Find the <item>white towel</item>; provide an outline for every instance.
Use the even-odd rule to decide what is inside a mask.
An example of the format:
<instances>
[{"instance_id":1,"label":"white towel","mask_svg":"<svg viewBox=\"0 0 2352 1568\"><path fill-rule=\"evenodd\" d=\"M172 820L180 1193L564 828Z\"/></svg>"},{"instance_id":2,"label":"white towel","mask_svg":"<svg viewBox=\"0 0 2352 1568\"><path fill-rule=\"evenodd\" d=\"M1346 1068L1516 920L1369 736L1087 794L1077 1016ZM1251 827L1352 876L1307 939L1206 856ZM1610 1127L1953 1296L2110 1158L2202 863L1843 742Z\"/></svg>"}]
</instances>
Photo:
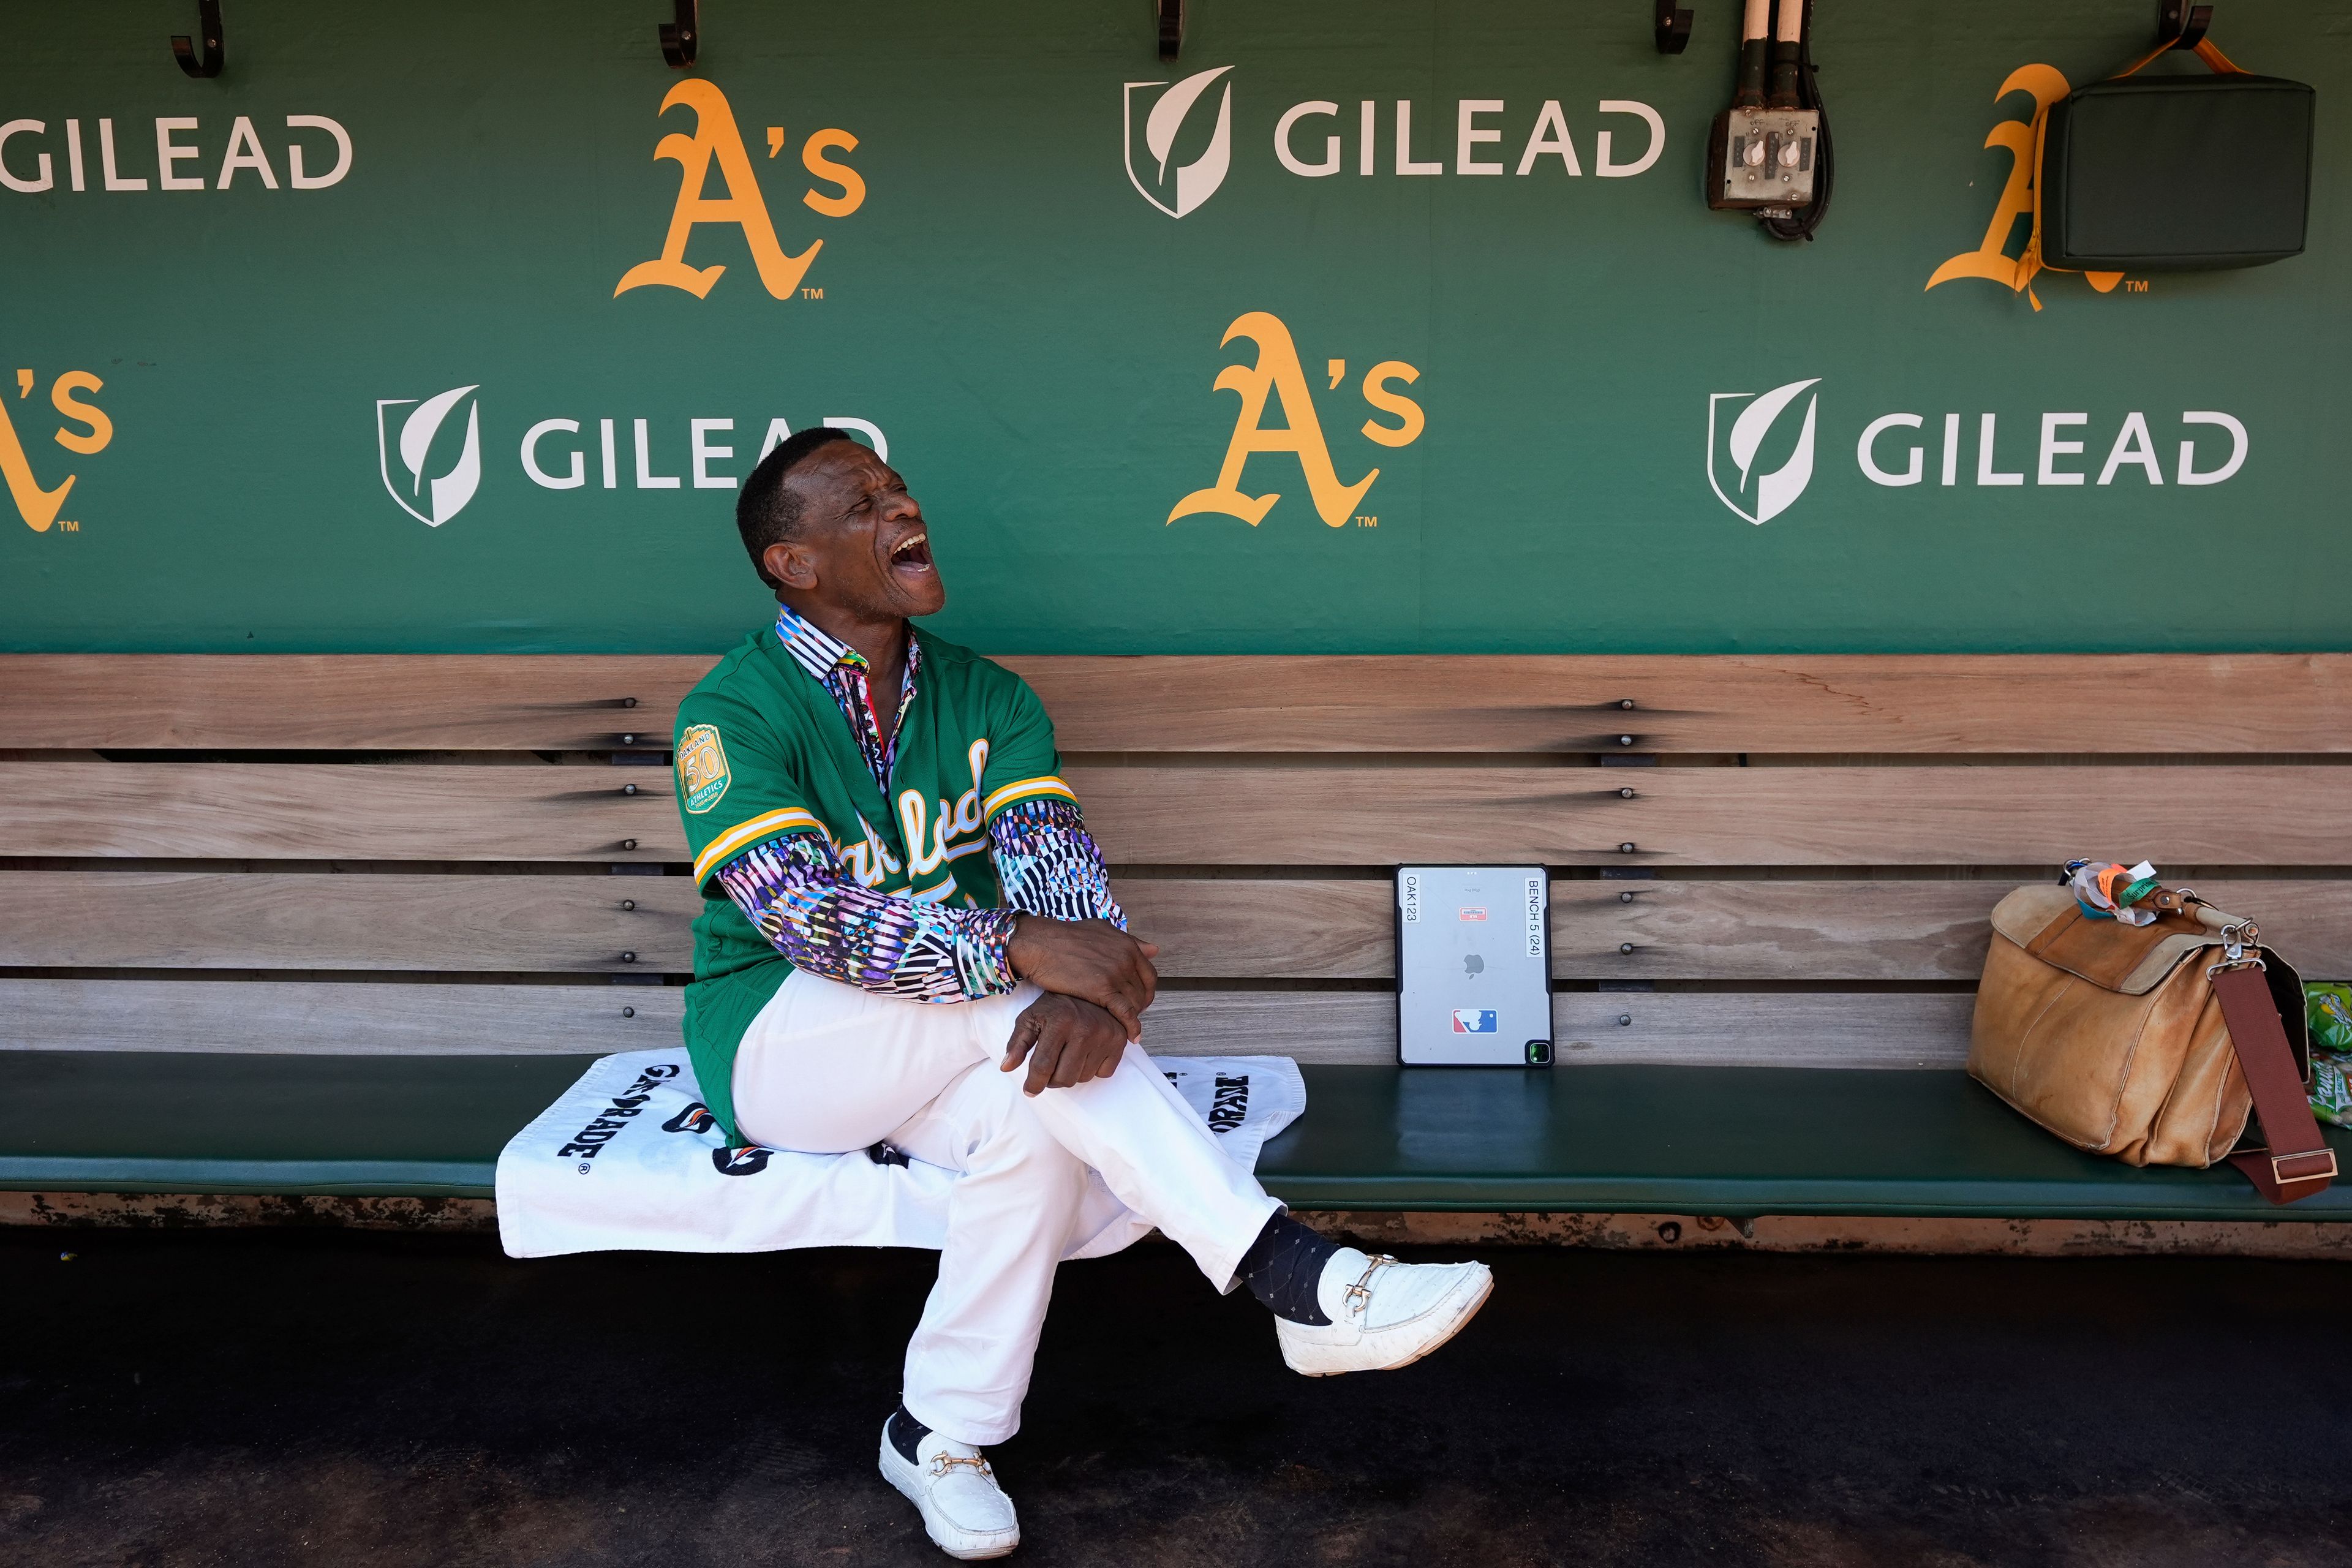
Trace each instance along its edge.
<instances>
[{"instance_id":1,"label":"white towel","mask_svg":"<svg viewBox=\"0 0 2352 1568\"><path fill-rule=\"evenodd\" d=\"M952 1171L921 1163L877 1164L865 1152L818 1156L750 1147L730 1150L704 1104L684 1047L605 1057L504 1147L497 1164L496 1197L502 1245L510 1257L528 1258L600 1250L742 1252L835 1246L942 1247ZM1233 1157L1252 1169L1265 1142L1305 1111L1305 1087L1296 1064L1286 1058L1153 1058ZM1096 1176L1090 1186L1068 1258L1117 1252L1150 1232L1150 1225L1121 1205Z\"/></svg>"}]
</instances>

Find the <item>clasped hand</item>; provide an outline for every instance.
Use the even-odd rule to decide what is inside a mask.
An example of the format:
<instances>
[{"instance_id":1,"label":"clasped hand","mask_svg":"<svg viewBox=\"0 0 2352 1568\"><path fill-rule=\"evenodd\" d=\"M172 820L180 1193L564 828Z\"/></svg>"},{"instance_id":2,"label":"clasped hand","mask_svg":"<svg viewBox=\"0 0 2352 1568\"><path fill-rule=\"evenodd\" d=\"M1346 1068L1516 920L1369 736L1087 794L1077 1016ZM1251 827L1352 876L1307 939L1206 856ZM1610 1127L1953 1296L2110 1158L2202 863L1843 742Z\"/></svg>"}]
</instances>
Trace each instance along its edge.
<instances>
[{"instance_id":1,"label":"clasped hand","mask_svg":"<svg viewBox=\"0 0 2352 1568\"><path fill-rule=\"evenodd\" d=\"M1029 1062L1024 1091L1033 1096L1050 1087L1066 1088L1114 1073L1128 1043L1141 1038L1141 1015L1156 994L1155 944L1139 941L1105 921L1062 921L1025 913L1017 921L1008 954L1015 973L1047 993L1019 1015L1001 1069L1010 1072Z\"/></svg>"}]
</instances>

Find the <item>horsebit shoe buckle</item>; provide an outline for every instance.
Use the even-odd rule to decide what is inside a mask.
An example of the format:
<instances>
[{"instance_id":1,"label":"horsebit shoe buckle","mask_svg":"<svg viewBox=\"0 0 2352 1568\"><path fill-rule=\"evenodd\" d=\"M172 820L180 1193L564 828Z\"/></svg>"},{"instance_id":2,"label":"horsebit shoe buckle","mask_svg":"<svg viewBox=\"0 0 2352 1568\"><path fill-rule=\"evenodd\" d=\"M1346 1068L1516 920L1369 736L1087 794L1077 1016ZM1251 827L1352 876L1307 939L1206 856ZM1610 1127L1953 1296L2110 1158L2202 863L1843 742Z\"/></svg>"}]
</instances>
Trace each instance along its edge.
<instances>
[{"instance_id":1,"label":"horsebit shoe buckle","mask_svg":"<svg viewBox=\"0 0 2352 1568\"><path fill-rule=\"evenodd\" d=\"M1376 1255L1371 1258L1364 1273L1357 1282L1347 1287L1343 1292L1343 1300L1349 1303L1349 1310L1360 1315L1368 1309L1370 1291L1369 1284L1379 1268L1385 1266L1395 1266L1399 1261L1390 1255Z\"/></svg>"},{"instance_id":2,"label":"horsebit shoe buckle","mask_svg":"<svg viewBox=\"0 0 2352 1568\"><path fill-rule=\"evenodd\" d=\"M957 1456L942 1452L934 1456L930 1463L930 1472L935 1477L944 1477L951 1468L960 1466L972 1468L984 1476L992 1478L992 1469L983 1456Z\"/></svg>"}]
</instances>

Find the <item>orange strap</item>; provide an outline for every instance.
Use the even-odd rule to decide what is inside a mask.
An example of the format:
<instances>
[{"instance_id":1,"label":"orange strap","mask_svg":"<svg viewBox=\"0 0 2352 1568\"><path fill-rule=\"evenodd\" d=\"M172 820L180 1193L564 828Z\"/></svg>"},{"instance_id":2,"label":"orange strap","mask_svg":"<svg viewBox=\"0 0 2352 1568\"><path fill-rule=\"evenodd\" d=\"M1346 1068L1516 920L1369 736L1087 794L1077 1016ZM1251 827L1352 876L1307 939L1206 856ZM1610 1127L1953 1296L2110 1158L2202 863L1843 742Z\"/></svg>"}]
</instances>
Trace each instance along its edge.
<instances>
[{"instance_id":1,"label":"orange strap","mask_svg":"<svg viewBox=\"0 0 2352 1568\"><path fill-rule=\"evenodd\" d=\"M2248 74L2228 58L2209 37L2193 46L2193 52L2217 74ZM2168 42L2108 79L2120 79L2133 75L2165 54L2173 50L2177 47Z\"/></svg>"}]
</instances>

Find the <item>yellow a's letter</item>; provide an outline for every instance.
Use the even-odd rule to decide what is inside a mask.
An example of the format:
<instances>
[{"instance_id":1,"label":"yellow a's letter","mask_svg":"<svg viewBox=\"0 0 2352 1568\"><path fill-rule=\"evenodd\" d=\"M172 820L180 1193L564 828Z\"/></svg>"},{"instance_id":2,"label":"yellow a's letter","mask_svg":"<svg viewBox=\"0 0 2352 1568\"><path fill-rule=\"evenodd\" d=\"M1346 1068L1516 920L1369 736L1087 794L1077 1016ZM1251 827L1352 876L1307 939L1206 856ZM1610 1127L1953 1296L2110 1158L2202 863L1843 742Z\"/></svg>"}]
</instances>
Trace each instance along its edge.
<instances>
[{"instance_id":1,"label":"yellow a's letter","mask_svg":"<svg viewBox=\"0 0 2352 1568\"><path fill-rule=\"evenodd\" d=\"M1245 461L1254 452L1293 452L1299 459L1318 513L1328 526L1340 527L1381 472L1375 468L1354 486L1344 486L1337 477L1293 341L1285 324L1269 313L1253 310L1236 319L1225 331L1221 347L1238 337L1250 339L1260 350L1255 366L1227 365L1213 383L1214 389L1238 392L1243 404L1214 488L1191 492L1175 505L1167 521L1208 511L1235 516L1255 527L1280 498L1278 492L1251 498L1239 489ZM1260 423L1270 391L1278 398L1287 428L1265 429Z\"/></svg>"},{"instance_id":2,"label":"yellow a's letter","mask_svg":"<svg viewBox=\"0 0 2352 1568\"><path fill-rule=\"evenodd\" d=\"M47 531L56 520L77 478L69 474L56 490L41 489L4 405L0 404L0 473L26 523L37 532Z\"/></svg>"},{"instance_id":3,"label":"yellow a's letter","mask_svg":"<svg viewBox=\"0 0 2352 1568\"><path fill-rule=\"evenodd\" d=\"M614 295L649 284L674 287L703 299L725 269L724 265L698 269L686 265L685 253L693 226L699 223L732 223L741 228L763 285L775 299L790 299L824 242L817 240L797 257L782 253L729 103L716 85L703 79L680 80L662 100L661 113L683 103L696 112L698 123L692 137L673 132L660 139L654 156L677 162L682 170L680 188L660 258L632 266L616 287ZM702 195L714 155L728 195L721 200Z\"/></svg>"}]
</instances>

